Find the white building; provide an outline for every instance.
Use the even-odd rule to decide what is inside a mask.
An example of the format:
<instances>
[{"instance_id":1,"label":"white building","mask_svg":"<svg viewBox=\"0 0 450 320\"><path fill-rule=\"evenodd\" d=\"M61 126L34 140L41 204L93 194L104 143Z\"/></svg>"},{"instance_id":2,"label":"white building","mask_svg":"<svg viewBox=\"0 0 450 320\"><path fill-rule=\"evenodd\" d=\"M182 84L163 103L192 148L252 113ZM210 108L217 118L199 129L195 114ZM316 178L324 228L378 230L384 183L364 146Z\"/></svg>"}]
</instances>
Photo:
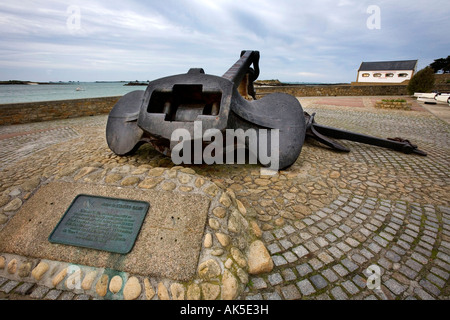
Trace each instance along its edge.
<instances>
[{"instance_id":1,"label":"white building","mask_svg":"<svg viewBox=\"0 0 450 320\"><path fill-rule=\"evenodd\" d=\"M416 70L418 60L407 60L405 61L391 61L369 62L362 62L360 67L358 71L357 82L370 83L384 83L388 84L395 83L401 83L412 78Z\"/></svg>"}]
</instances>

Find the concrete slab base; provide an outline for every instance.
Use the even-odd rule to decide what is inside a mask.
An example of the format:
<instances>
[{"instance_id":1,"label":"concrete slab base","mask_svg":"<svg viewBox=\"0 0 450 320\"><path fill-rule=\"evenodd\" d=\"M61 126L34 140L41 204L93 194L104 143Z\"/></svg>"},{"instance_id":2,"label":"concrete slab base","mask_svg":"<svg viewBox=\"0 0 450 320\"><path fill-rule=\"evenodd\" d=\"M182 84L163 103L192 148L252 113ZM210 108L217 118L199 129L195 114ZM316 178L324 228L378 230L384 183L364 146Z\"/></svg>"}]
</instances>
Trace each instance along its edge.
<instances>
[{"instance_id":1,"label":"concrete slab base","mask_svg":"<svg viewBox=\"0 0 450 320\"><path fill-rule=\"evenodd\" d=\"M43 186L24 204L20 210L11 220L1 233L0 238L0 252L12 253L37 258L63 261L101 268L109 268L137 274L166 277L179 280L186 280L192 278L196 271L205 225L210 203L208 197L198 194L183 195L179 193L165 191L128 189L118 187L76 183L52 182ZM96 250L58 244L52 244L48 241L48 237L74 199L79 194L84 194L113 197L134 200L148 201L151 206L143 224L132 251L126 255L117 254Z\"/></svg>"}]
</instances>

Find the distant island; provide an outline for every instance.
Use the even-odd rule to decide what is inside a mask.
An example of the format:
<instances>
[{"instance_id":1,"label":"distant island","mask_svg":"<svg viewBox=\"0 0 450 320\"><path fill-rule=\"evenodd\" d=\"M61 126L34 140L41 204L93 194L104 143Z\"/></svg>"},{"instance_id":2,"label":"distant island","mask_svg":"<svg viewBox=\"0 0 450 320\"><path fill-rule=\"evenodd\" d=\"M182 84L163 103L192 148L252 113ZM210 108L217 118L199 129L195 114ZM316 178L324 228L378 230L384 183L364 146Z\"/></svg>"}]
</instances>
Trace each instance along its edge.
<instances>
[{"instance_id":1,"label":"distant island","mask_svg":"<svg viewBox=\"0 0 450 320\"><path fill-rule=\"evenodd\" d=\"M90 82L78 81L69 81L47 82L29 81L19 80L10 80L6 81L0 81L0 85L66 85L84 83L88 83ZM118 81L95 81L95 83L127 83L124 85L148 85L148 81L147 83L143 82L136 82Z\"/></svg>"},{"instance_id":2,"label":"distant island","mask_svg":"<svg viewBox=\"0 0 450 320\"><path fill-rule=\"evenodd\" d=\"M95 81L95 83L125 83L128 81Z\"/></svg>"},{"instance_id":3,"label":"distant island","mask_svg":"<svg viewBox=\"0 0 450 320\"><path fill-rule=\"evenodd\" d=\"M130 82L124 85L125 86L148 86L148 85L150 81L144 82L140 82L137 80L133 82Z\"/></svg>"},{"instance_id":4,"label":"distant island","mask_svg":"<svg viewBox=\"0 0 450 320\"><path fill-rule=\"evenodd\" d=\"M59 85L68 84L70 83L62 82L37 82L31 81L13 80L10 80L6 81L0 81L0 85Z\"/></svg>"},{"instance_id":5,"label":"distant island","mask_svg":"<svg viewBox=\"0 0 450 320\"><path fill-rule=\"evenodd\" d=\"M273 79L275 80L256 80L254 83L255 85L260 86L280 86L284 84L277 79Z\"/></svg>"}]
</instances>

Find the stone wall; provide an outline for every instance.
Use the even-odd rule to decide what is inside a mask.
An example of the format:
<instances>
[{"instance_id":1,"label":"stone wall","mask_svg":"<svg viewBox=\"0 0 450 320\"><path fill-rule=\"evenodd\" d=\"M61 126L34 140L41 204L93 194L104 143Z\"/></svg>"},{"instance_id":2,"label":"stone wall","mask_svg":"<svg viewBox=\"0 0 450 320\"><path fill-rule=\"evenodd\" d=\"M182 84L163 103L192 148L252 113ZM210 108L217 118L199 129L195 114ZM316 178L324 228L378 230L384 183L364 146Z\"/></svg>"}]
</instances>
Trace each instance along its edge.
<instances>
[{"instance_id":1,"label":"stone wall","mask_svg":"<svg viewBox=\"0 0 450 320\"><path fill-rule=\"evenodd\" d=\"M437 85L446 84L450 84L446 81L450 81L450 73L445 73L447 74L435 74L435 84Z\"/></svg>"},{"instance_id":2,"label":"stone wall","mask_svg":"<svg viewBox=\"0 0 450 320\"><path fill-rule=\"evenodd\" d=\"M0 125L22 124L25 123L62 119L96 115L109 113L112 108L119 99L119 95L114 97L110 97L96 98L39 102L6 104L0 105Z\"/></svg>"},{"instance_id":3,"label":"stone wall","mask_svg":"<svg viewBox=\"0 0 450 320\"><path fill-rule=\"evenodd\" d=\"M450 93L450 84L435 84L433 91L436 91L442 93Z\"/></svg>"},{"instance_id":4,"label":"stone wall","mask_svg":"<svg viewBox=\"0 0 450 320\"><path fill-rule=\"evenodd\" d=\"M300 97L317 96L367 96L388 95L392 95L396 96L401 95L407 95L406 86L398 86L400 85L392 86L381 85L373 86L362 86L340 85L299 85L297 86L264 87L256 88L256 93L261 96L275 92L281 92Z\"/></svg>"},{"instance_id":5,"label":"stone wall","mask_svg":"<svg viewBox=\"0 0 450 320\"><path fill-rule=\"evenodd\" d=\"M385 100L377 101L375 104L375 108L387 109L406 110L411 110L411 104L405 101L391 100L387 100L383 99Z\"/></svg>"},{"instance_id":6,"label":"stone wall","mask_svg":"<svg viewBox=\"0 0 450 320\"><path fill-rule=\"evenodd\" d=\"M256 87L256 94L260 97L270 93L279 92L290 94L298 97L321 96L395 96L408 95L407 90L405 85L376 85L372 86L366 85L362 86L342 85L295 85L291 86ZM434 90L441 92L445 92L450 91L450 84L441 84L435 86Z\"/></svg>"},{"instance_id":7,"label":"stone wall","mask_svg":"<svg viewBox=\"0 0 450 320\"><path fill-rule=\"evenodd\" d=\"M37 102L4 104L0 104L0 125L22 124L26 123L97 115L109 113L112 108L121 96L110 97L81 99ZM294 85L290 86L274 86L260 87L256 86L256 94L259 97L276 92L281 92L293 95L298 97L319 96L396 96L407 95L406 86L402 85L381 85L371 86L333 85ZM434 90L441 92L450 92L450 84L436 84Z\"/></svg>"}]
</instances>

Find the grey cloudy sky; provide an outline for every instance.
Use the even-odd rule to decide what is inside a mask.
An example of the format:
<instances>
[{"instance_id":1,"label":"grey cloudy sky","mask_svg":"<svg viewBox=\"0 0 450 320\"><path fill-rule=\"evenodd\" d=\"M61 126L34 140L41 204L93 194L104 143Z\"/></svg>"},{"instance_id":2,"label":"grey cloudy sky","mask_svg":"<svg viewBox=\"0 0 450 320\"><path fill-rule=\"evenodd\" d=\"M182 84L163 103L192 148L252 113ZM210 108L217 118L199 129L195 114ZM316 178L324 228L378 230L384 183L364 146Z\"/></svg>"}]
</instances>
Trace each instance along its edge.
<instances>
[{"instance_id":1,"label":"grey cloudy sky","mask_svg":"<svg viewBox=\"0 0 450 320\"><path fill-rule=\"evenodd\" d=\"M283 81L324 82L354 82L361 61L399 60L419 59L419 70L436 59L450 55L450 0L325 0L321 1L303 0L185 0L144 1L124 0L68 0L1 0L0 7L0 80L66 81L125 80L150 80L168 75L184 73L191 67L203 67L207 73L221 75L238 59L240 51L244 49L261 51L261 79L279 79ZM379 21L369 9L370 5L379 8ZM367 24L372 25L379 23L379 29L370 29Z\"/></svg>"}]
</instances>

